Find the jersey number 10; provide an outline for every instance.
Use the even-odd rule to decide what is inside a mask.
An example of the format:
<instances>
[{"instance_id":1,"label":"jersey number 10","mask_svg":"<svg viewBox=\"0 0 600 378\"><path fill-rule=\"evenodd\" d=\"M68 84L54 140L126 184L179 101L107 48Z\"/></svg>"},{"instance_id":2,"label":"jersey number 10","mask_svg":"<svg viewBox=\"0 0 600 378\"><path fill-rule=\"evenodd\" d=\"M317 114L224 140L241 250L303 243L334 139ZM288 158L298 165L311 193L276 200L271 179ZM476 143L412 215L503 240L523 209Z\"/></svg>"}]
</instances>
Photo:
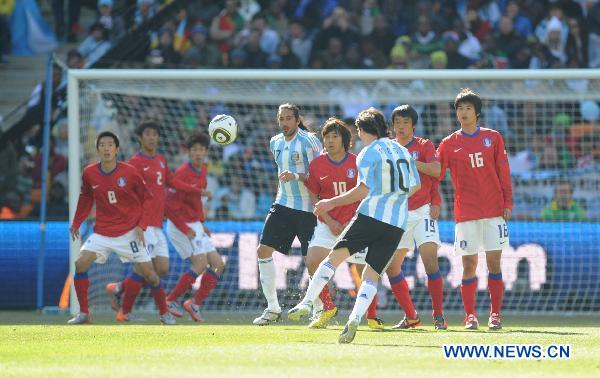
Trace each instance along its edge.
<instances>
[{"instance_id":1,"label":"jersey number 10","mask_svg":"<svg viewBox=\"0 0 600 378\"><path fill-rule=\"evenodd\" d=\"M404 159L400 159L396 160L395 164L389 159L385 161L389 164L390 180L390 192L396 192L395 175L395 168L397 169L399 179L398 188L403 191L408 193L409 189L404 186L404 177L401 165L404 164L406 165L406 171L410 173L410 167L408 161Z\"/></svg>"},{"instance_id":2,"label":"jersey number 10","mask_svg":"<svg viewBox=\"0 0 600 378\"><path fill-rule=\"evenodd\" d=\"M333 182L333 185L335 196L337 196L346 192L347 190L347 183L345 182Z\"/></svg>"}]
</instances>

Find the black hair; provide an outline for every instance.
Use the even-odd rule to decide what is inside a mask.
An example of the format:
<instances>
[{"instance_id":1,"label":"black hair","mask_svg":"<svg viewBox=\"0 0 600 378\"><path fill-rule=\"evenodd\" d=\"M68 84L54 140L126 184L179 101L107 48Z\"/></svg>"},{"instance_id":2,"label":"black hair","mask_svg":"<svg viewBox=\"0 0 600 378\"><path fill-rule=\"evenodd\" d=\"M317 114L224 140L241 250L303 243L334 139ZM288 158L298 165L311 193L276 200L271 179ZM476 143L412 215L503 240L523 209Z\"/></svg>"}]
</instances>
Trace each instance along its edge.
<instances>
[{"instance_id":1,"label":"black hair","mask_svg":"<svg viewBox=\"0 0 600 378\"><path fill-rule=\"evenodd\" d=\"M118 148L120 144L119 137L118 139L117 135L110 131L104 131L100 133L99 133L96 139L96 148L98 151L100 140L105 137L110 137L112 138L114 142L116 147Z\"/></svg>"},{"instance_id":2,"label":"black hair","mask_svg":"<svg viewBox=\"0 0 600 378\"><path fill-rule=\"evenodd\" d=\"M352 144L352 134L347 124L343 121L339 119L334 117L330 117L325 123L321 132L323 139L328 133L335 132L341 136L344 149L347 152L350 148Z\"/></svg>"},{"instance_id":3,"label":"black hair","mask_svg":"<svg viewBox=\"0 0 600 378\"><path fill-rule=\"evenodd\" d=\"M454 109L456 110L458 106L462 103L471 103L475 108L475 112L478 119L481 115L482 103L481 96L469 88L463 88L458 94L455 99L454 104Z\"/></svg>"},{"instance_id":4,"label":"black hair","mask_svg":"<svg viewBox=\"0 0 600 378\"><path fill-rule=\"evenodd\" d=\"M135 132L135 134L139 137L141 137L143 133L146 129L151 129L155 130L158 134L159 136L161 135L160 126L158 122L154 120L144 120L136 127Z\"/></svg>"},{"instance_id":5,"label":"black hair","mask_svg":"<svg viewBox=\"0 0 600 378\"><path fill-rule=\"evenodd\" d=\"M416 110L410 105L406 104L398 106L394 109L391 115L392 124L394 121L395 117L404 117L408 118L410 117L412 121L413 128L417 126L416 125L418 121L418 114Z\"/></svg>"},{"instance_id":6,"label":"black hair","mask_svg":"<svg viewBox=\"0 0 600 378\"><path fill-rule=\"evenodd\" d=\"M292 111L296 120L299 120L299 124L298 127L303 130L306 131L310 131L306 125L304 125L304 121L302 116L300 114L300 110L298 106L294 104L290 103L284 103L280 105L279 106L277 115L279 116L284 109L288 109Z\"/></svg>"},{"instance_id":7,"label":"black hair","mask_svg":"<svg viewBox=\"0 0 600 378\"><path fill-rule=\"evenodd\" d=\"M382 112L372 107L364 110L359 113L355 122L356 127L372 135L377 136L378 139L384 137L388 136L388 132L386 123L385 118Z\"/></svg>"},{"instance_id":8,"label":"black hair","mask_svg":"<svg viewBox=\"0 0 600 378\"><path fill-rule=\"evenodd\" d=\"M199 144L204 147L208 149L210 144L210 140L209 136L205 133L201 132L194 132L193 134L189 136L186 140L185 145L188 149L191 149L195 144Z\"/></svg>"}]
</instances>

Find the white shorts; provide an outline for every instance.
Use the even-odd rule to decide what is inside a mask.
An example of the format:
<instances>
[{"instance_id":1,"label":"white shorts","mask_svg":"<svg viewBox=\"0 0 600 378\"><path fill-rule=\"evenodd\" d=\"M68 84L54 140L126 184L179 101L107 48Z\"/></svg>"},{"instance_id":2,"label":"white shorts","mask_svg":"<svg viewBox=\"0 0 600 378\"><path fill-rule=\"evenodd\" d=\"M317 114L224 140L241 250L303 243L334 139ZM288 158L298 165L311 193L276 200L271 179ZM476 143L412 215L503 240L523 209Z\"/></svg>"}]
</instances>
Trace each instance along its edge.
<instances>
[{"instance_id":1,"label":"white shorts","mask_svg":"<svg viewBox=\"0 0 600 378\"><path fill-rule=\"evenodd\" d=\"M204 228L201 222L197 222L187 223L187 226L191 228L196 234L196 236L192 241L169 220L167 222L167 234L175 249L182 259L187 259L193 255L206 254L210 252L216 251L216 250L211 241L209 236L204 232Z\"/></svg>"},{"instance_id":2,"label":"white shorts","mask_svg":"<svg viewBox=\"0 0 600 378\"><path fill-rule=\"evenodd\" d=\"M309 244L309 249L312 247L320 247L331 250L335 246L338 236L334 235L326 224L320 221L317 221L317 225L314 230L313 236ZM351 255L346 261L349 263L362 264L366 264L365 258L368 251L364 250Z\"/></svg>"},{"instance_id":3,"label":"white shorts","mask_svg":"<svg viewBox=\"0 0 600 378\"><path fill-rule=\"evenodd\" d=\"M120 258L122 262L126 262L141 263L151 261L151 257L146 247L137 241L136 242L135 231L132 230L122 235L115 237L110 237L101 235L94 233L86 240L80 250L81 252L86 251L94 252L97 256L96 263L100 264L104 264L112 252L115 252Z\"/></svg>"},{"instance_id":4,"label":"white shorts","mask_svg":"<svg viewBox=\"0 0 600 378\"><path fill-rule=\"evenodd\" d=\"M146 230L144 234L145 243L148 250L152 258L154 258L159 256L168 258L169 254L167 242L166 238L161 228L149 226Z\"/></svg>"},{"instance_id":5,"label":"white shorts","mask_svg":"<svg viewBox=\"0 0 600 378\"><path fill-rule=\"evenodd\" d=\"M455 233L454 254L457 256L472 255L484 251L502 250L509 247L509 237L507 225L503 217L495 217L457 223L455 227Z\"/></svg>"},{"instance_id":6,"label":"white shorts","mask_svg":"<svg viewBox=\"0 0 600 378\"><path fill-rule=\"evenodd\" d=\"M427 204L419 208L408 212L408 217L407 226L397 249L408 249L409 252L414 250L415 246L419 247L423 244L429 242L437 243L438 249L441 244L439 233L438 224L436 220L430 218L430 205Z\"/></svg>"}]
</instances>

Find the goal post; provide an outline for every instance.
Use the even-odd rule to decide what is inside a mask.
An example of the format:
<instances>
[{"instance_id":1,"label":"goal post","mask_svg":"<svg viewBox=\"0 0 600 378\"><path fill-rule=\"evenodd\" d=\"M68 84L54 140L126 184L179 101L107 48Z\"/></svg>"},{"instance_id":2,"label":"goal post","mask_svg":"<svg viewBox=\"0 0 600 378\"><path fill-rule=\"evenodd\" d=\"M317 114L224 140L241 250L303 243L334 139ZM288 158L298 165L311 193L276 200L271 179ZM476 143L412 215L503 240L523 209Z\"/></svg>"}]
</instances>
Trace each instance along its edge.
<instances>
[{"instance_id":1,"label":"goal post","mask_svg":"<svg viewBox=\"0 0 600 378\"><path fill-rule=\"evenodd\" d=\"M511 248L503 258L507 311L530 312L574 311L589 312L600 309L600 295L595 280L599 267L596 247L600 240L599 167L594 145L598 139L598 119L593 117L600 101L600 70L579 69L573 70L162 70L100 69L96 70L68 70L69 218L72 223L80 187L81 169L96 158L92 141L100 130L111 129L121 138L121 157L127 159L138 149L132 129L144 117L159 118L163 128L160 151L165 155L172 170L186 160L181 145L192 130L206 130L209 117L221 113L233 115L240 128L240 137L233 145L225 147L212 145L208 156L213 187L223 199L207 205L210 211L208 222L213 230L213 243L223 250L228 263L223 279L206 305L210 310L260 310L264 300L258 281L255 251L265 214L260 212L273 197L272 189L276 179L267 148L269 138L277 132L276 115L277 105L286 101L298 104L309 125L316 130L329 115L349 119L368 106L374 106L382 110L387 118L394 106L404 103L415 105L420 117L416 133L433 140L436 146L442 137L457 129L456 119L450 105L461 88L470 87L483 96L484 106L481 124L502 131L511 157L517 220L509 222ZM452 204L453 192L447 182L441 186L444 199L443 219L440 223L443 245L440 251L446 290L445 308L460 311L460 262L450 253L453 235ZM573 196L586 210L586 222L547 223L540 221L540 212L552 199L554 182L559 178L571 179L574 188ZM277 256L278 272L277 283L283 303L294 302L307 281L301 257L292 254L288 257ZM90 304L97 309L109 309L103 288L109 280L121 278L128 267L112 257L106 265L91 269ZM408 257L403 269L414 292L415 303L420 311L428 311L430 304L424 288L425 274L418 255ZM233 191L232 176L238 177L254 197L254 214L240 219L229 197ZM348 307L354 283L345 267L336 273L337 301ZM169 290L186 267L171 248L171 270L165 281ZM70 241L70 270L72 277L81 242ZM483 259L478 267L479 289L486 290L487 276ZM379 296L391 298L385 278ZM148 296L142 297L138 309L153 305ZM78 312L76 296L72 286L71 311ZM592 154L592 163L585 163L586 154Z\"/></svg>"}]
</instances>

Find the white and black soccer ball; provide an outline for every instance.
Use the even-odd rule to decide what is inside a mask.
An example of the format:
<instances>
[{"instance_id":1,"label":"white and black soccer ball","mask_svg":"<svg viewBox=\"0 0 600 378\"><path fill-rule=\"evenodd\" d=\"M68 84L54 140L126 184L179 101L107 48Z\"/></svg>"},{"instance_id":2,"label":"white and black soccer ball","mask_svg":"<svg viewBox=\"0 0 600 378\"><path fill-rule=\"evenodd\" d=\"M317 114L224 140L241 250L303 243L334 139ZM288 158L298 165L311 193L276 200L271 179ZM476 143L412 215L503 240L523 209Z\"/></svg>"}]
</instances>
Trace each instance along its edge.
<instances>
[{"instance_id":1,"label":"white and black soccer ball","mask_svg":"<svg viewBox=\"0 0 600 378\"><path fill-rule=\"evenodd\" d=\"M221 114L216 116L210 121L208 129L210 137L218 144L223 145L227 145L235 141L238 135L238 126L236 120L232 116L228 115Z\"/></svg>"}]
</instances>

